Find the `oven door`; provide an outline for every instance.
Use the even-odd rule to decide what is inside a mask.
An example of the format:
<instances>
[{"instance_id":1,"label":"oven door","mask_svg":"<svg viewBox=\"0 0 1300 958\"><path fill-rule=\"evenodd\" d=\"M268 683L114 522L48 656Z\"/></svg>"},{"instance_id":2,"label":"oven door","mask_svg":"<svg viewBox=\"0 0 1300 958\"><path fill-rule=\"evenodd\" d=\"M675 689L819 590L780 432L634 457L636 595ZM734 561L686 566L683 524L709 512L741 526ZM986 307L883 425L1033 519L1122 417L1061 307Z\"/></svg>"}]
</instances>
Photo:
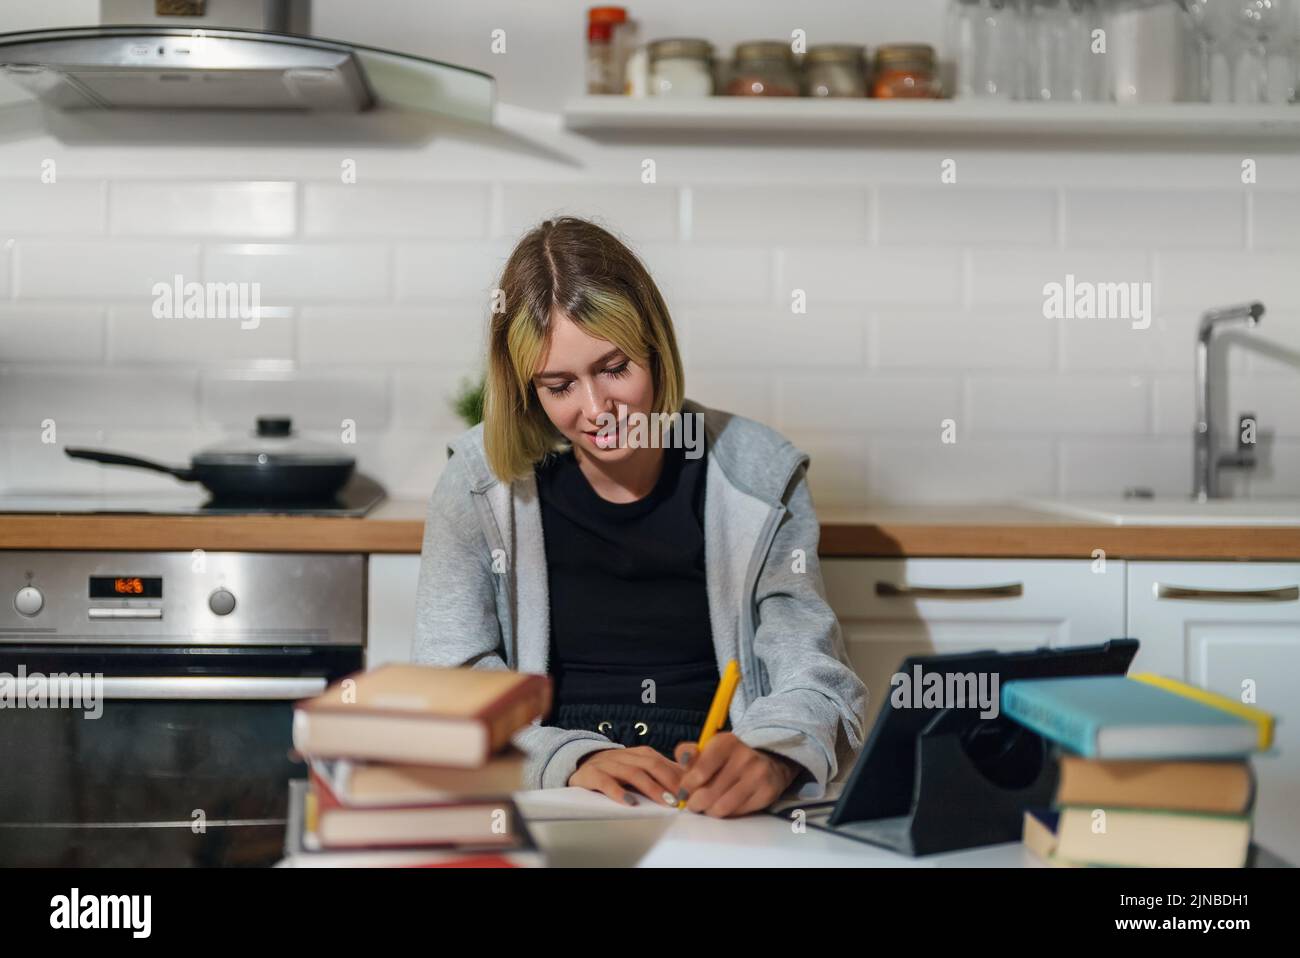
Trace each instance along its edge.
<instances>
[{"instance_id":1,"label":"oven door","mask_svg":"<svg viewBox=\"0 0 1300 958\"><path fill-rule=\"evenodd\" d=\"M362 668L361 646L193 647L0 645L0 674L10 677L11 688L0 719L0 866L129 866L270 865L282 857L289 779L306 777L306 766L291 754L292 711L297 701L320 692L329 681ZM67 680L73 675L103 677L75 685Z\"/></svg>"}]
</instances>

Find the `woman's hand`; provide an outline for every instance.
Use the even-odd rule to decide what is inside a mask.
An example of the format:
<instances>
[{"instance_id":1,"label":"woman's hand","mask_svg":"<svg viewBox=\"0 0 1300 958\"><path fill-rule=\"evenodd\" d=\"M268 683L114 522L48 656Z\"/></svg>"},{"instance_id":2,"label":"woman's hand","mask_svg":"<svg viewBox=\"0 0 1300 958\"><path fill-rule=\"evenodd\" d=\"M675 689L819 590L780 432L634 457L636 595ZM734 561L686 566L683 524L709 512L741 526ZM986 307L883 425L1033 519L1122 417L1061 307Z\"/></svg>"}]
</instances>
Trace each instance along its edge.
<instances>
[{"instance_id":1,"label":"woman's hand","mask_svg":"<svg viewBox=\"0 0 1300 958\"><path fill-rule=\"evenodd\" d=\"M802 769L797 763L776 754L751 748L729 731L713 737L702 752L695 742L679 742L674 751L680 764L690 756L680 786L688 795L686 809L715 817L740 816L766 808L784 792Z\"/></svg>"},{"instance_id":2,"label":"woman's hand","mask_svg":"<svg viewBox=\"0 0 1300 958\"><path fill-rule=\"evenodd\" d=\"M592 752L580 759L576 770L569 778L567 784L602 792L613 800L632 805L636 804L635 798L625 790L630 787L660 804L675 805L684 769L648 745L617 749L604 749Z\"/></svg>"}]
</instances>

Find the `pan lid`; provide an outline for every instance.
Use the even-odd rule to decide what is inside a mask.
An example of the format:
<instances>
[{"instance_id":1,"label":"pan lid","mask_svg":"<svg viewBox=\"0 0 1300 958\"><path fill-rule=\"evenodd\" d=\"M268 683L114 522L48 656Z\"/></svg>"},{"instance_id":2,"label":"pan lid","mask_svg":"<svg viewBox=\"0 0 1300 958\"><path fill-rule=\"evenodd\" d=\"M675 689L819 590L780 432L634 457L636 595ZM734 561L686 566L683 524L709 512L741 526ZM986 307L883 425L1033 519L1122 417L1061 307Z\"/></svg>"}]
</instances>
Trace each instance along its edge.
<instances>
[{"instance_id":1,"label":"pan lid","mask_svg":"<svg viewBox=\"0 0 1300 958\"><path fill-rule=\"evenodd\" d=\"M355 464L355 457L341 454L336 448L328 444L303 438L293 431L291 417L265 414L256 418L257 429L248 437L241 437L224 440L207 447L193 457L194 465L247 465L251 464L285 466L346 466Z\"/></svg>"}]
</instances>

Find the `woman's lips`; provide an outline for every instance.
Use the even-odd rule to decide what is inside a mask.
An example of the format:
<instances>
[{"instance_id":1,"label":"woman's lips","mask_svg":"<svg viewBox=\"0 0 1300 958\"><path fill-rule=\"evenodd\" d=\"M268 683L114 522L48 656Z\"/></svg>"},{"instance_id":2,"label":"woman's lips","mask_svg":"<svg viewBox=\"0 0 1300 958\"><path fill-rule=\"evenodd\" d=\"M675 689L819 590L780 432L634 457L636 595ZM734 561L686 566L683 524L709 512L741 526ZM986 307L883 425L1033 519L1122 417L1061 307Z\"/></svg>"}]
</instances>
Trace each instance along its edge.
<instances>
[{"instance_id":1,"label":"woman's lips","mask_svg":"<svg viewBox=\"0 0 1300 958\"><path fill-rule=\"evenodd\" d=\"M584 434L595 447L601 449L611 449L617 447L618 437L616 431L605 435L598 431L596 432L584 432Z\"/></svg>"}]
</instances>

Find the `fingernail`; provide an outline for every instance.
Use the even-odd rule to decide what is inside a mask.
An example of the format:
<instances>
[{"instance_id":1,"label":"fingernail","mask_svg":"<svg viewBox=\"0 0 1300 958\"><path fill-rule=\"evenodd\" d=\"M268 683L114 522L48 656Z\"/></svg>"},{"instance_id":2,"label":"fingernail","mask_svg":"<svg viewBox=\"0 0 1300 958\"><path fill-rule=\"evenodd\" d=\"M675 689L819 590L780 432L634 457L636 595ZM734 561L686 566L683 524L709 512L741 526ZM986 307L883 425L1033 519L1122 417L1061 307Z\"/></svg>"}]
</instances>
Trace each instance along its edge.
<instances>
[{"instance_id":1,"label":"fingernail","mask_svg":"<svg viewBox=\"0 0 1300 958\"><path fill-rule=\"evenodd\" d=\"M627 804L634 807L637 803L635 799L632 794L628 792L623 792L623 801Z\"/></svg>"},{"instance_id":2,"label":"fingernail","mask_svg":"<svg viewBox=\"0 0 1300 958\"><path fill-rule=\"evenodd\" d=\"M683 766L688 765L694 753L690 750L685 750L681 755L679 761Z\"/></svg>"},{"instance_id":3,"label":"fingernail","mask_svg":"<svg viewBox=\"0 0 1300 958\"><path fill-rule=\"evenodd\" d=\"M677 801L685 801L688 797L688 791L684 788L679 790L677 797Z\"/></svg>"},{"instance_id":4,"label":"fingernail","mask_svg":"<svg viewBox=\"0 0 1300 958\"><path fill-rule=\"evenodd\" d=\"M665 791L662 795L662 801L666 804L674 804L676 801L671 793Z\"/></svg>"}]
</instances>

